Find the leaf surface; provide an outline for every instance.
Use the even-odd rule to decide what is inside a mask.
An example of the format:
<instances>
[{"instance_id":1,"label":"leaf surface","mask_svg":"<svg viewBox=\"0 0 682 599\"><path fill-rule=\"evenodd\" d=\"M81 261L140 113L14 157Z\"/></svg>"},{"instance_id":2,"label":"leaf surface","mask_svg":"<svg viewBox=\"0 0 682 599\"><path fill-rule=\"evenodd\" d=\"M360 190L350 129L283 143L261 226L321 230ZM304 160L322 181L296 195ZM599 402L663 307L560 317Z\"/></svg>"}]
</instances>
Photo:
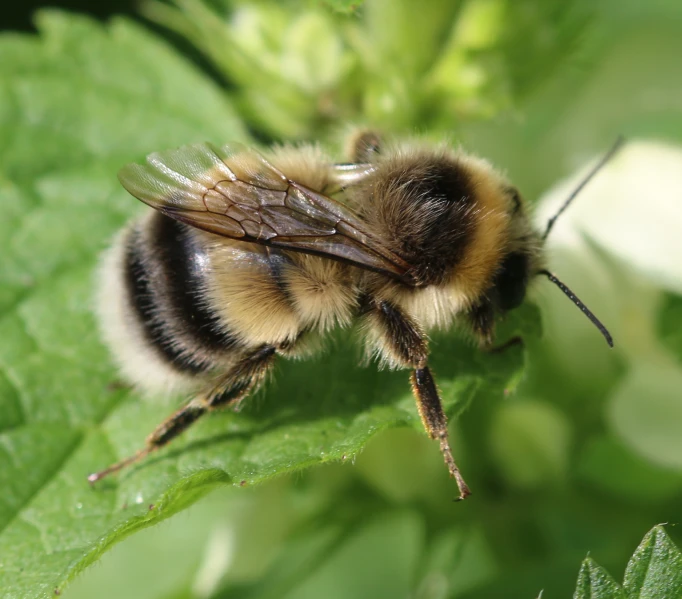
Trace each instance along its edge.
<instances>
[{"instance_id":1,"label":"leaf surface","mask_svg":"<svg viewBox=\"0 0 682 599\"><path fill-rule=\"evenodd\" d=\"M280 363L275 382L240 413L222 413L206 418L168 449L91 489L85 476L138 449L149 432L175 408L141 400L135 393L115 387L116 375L98 337L91 309L97 255L126 220L143 209L118 186L115 175L119 167L152 151L200 141L250 141L224 92L145 30L122 19L105 27L86 19L47 11L37 18L41 37L9 35L0 38L0 235L0 499L0 588L11 597L50 597L111 546L136 531L168 518L218 486L253 484L282 473L353 457L378 431L395 426L422 428L405 374L358 367L360 352L350 333L337 336L330 351L308 363ZM501 355L483 355L461 340L445 335L434 338L434 360L448 415L455 416L479 395L498 397L518 382L523 368L523 352L515 348ZM503 324L501 340L519 331L538 335L538 313L527 305ZM441 460L434 444L433 460Z\"/></svg>"}]
</instances>

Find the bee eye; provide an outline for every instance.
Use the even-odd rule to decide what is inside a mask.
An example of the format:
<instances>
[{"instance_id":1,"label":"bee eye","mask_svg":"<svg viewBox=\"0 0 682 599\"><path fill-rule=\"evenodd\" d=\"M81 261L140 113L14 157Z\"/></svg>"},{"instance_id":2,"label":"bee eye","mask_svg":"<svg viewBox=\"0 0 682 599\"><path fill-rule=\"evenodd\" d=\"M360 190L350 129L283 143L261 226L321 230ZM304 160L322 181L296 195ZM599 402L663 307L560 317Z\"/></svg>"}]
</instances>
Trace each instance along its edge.
<instances>
[{"instance_id":1,"label":"bee eye","mask_svg":"<svg viewBox=\"0 0 682 599\"><path fill-rule=\"evenodd\" d=\"M519 253L512 253L507 255L503 262L500 270L495 277L494 286L496 292L499 308L504 311L511 310L521 305L524 300L529 279L529 263L528 258L525 254Z\"/></svg>"}]
</instances>

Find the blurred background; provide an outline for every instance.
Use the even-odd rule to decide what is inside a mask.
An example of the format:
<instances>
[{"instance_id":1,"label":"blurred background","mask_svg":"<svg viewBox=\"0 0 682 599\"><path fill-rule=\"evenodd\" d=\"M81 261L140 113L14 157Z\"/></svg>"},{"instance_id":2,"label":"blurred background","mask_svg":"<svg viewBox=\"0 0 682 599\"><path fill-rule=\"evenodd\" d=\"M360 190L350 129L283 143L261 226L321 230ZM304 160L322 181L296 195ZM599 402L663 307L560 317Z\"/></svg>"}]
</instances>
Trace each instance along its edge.
<instances>
[{"instance_id":1,"label":"blurred background","mask_svg":"<svg viewBox=\"0 0 682 599\"><path fill-rule=\"evenodd\" d=\"M105 19L113 14L126 14L133 17L136 13L136 2L119 0L102 0L101 2L93 3L86 0L72 0L49 2L43 2L39 0L28 0L20 5L7 6L3 8L2 21L2 30L36 32L33 19L34 12L39 9L48 7L59 8L71 11L85 13L101 19Z\"/></svg>"},{"instance_id":2,"label":"blurred background","mask_svg":"<svg viewBox=\"0 0 682 599\"><path fill-rule=\"evenodd\" d=\"M466 509L453 505L440 459L422 432L400 428L377 435L351 465L325 465L249 488L222 488L168 521L121 542L64 591L67 599L129 597L152 599L265 597L351 599L386 597L492 599L497 597L554 598L571 596L580 563L588 553L618 580L639 540L655 523L679 523L682 506L682 99L682 4L677 0L635 1L485 0L451 1L367 0L355 10L336 12L329 5L294 1L180 1L174 2L36 2L3 9L3 29L31 31L31 12L44 5L93 14L98 20L125 13L168 41L229 96L252 137L260 142L316 139L331 147L348 122L370 124L392 133L450 139L500 166L534 206L541 227L594 161L622 134L628 141L558 223L549 241L549 265L609 327L617 346L610 351L597 331L555 287L538 280L532 298L542 308L543 340L529 343L526 372L513 394L475 402L452 429L462 446L460 458L477 489ZM671 526L668 533L680 544L682 532Z\"/></svg>"}]
</instances>

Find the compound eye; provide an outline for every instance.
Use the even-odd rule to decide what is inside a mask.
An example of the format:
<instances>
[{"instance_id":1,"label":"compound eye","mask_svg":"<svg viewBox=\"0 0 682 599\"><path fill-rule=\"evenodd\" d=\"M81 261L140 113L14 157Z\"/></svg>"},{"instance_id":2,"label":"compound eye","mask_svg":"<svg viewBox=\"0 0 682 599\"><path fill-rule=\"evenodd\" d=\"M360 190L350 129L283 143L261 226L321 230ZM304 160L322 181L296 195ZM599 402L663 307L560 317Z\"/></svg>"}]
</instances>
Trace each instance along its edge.
<instances>
[{"instance_id":1,"label":"compound eye","mask_svg":"<svg viewBox=\"0 0 682 599\"><path fill-rule=\"evenodd\" d=\"M524 299L529 280L529 261L527 255L520 253L510 253L503 261L501 269L496 276L494 284L500 309L506 311L516 308L521 305Z\"/></svg>"}]
</instances>

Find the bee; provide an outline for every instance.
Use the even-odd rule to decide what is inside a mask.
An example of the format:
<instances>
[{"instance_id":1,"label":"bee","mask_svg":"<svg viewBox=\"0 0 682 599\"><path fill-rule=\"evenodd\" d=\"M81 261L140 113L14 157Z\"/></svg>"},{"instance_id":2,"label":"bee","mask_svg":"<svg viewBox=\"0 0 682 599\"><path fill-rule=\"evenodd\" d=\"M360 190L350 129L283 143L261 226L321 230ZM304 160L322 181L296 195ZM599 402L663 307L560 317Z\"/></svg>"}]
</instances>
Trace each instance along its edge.
<instances>
[{"instance_id":1,"label":"bee","mask_svg":"<svg viewBox=\"0 0 682 599\"><path fill-rule=\"evenodd\" d=\"M486 161L441 144L387 143L374 131L361 131L349 141L347 163L334 163L315 146L277 147L264 155L237 143L219 147L204 143L148 156L145 164L130 164L118 174L125 190L154 209L124 229L103 259L99 291L99 316L104 336L124 377L146 393L184 393L191 400L160 424L137 453L88 477L92 483L140 459L174 439L205 414L221 408L236 408L262 384L278 357L302 357L315 349L315 339L335 328L359 323L367 353L389 368L409 369L411 385L426 432L438 442L450 475L456 479L461 500L471 493L453 457L448 438L447 420L429 364L428 331L462 322L484 348L492 348L496 319L523 303L530 281L539 274L548 277L588 316L612 346L609 332L565 285L545 268L542 248L556 217L550 221L543 235L534 229L521 194Z\"/></svg>"}]
</instances>

